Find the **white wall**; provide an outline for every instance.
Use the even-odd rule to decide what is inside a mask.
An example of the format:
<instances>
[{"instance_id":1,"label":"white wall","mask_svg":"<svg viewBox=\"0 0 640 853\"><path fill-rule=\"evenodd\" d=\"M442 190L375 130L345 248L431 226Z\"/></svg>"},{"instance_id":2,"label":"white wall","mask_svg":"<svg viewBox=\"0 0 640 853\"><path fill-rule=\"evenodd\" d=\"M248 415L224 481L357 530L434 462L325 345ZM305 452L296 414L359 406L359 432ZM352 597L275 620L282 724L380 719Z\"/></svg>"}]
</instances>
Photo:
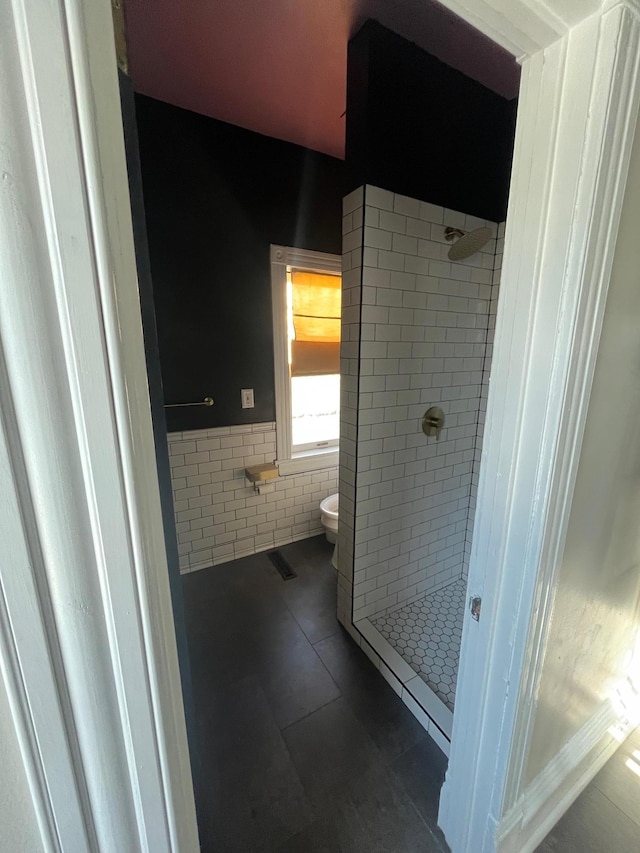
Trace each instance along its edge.
<instances>
[{"instance_id":1,"label":"white wall","mask_svg":"<svg viewBox=\"0 0 640 853\"><path fill-rule=\"evenodd\" d=\"M625 719L638 711L640 622L638 611L640 600L640 343L640 241L637 236L640 219L640 135L637 131L612 275L567 536L560 568L545 659L536 702L533 733L523 783L525 789L571 739L596 721L591 739L605 735L612 720Z\"/></svg>"},{"instance_id":2,"label":"white wall","mask_svg":"<svg viewBox=\"0 0 640 853\"><path fill-rule=\"evenodd\" d=\"M168 439L180 566L182 572L208 567L322 533L319 505L322 499L337 492L337 468L275 478L272 482L273 492L258 495L245 477L244 470L247 466L273 461L276 455L276 425L272 422L170 433Z\"/></svg>"},{"instance_id":3,"label":"white wall","mask_svg":"<svg viewBox=\"0 0 640 853\"><path fill-rule=\"evenodd\" d=\"M0 677L0 754L2 758L2 765L0 773L0 847L8 853L36 853L44 849L41 838L19 746L9 707L4 681Z\"/></svg>"}]
</instances>

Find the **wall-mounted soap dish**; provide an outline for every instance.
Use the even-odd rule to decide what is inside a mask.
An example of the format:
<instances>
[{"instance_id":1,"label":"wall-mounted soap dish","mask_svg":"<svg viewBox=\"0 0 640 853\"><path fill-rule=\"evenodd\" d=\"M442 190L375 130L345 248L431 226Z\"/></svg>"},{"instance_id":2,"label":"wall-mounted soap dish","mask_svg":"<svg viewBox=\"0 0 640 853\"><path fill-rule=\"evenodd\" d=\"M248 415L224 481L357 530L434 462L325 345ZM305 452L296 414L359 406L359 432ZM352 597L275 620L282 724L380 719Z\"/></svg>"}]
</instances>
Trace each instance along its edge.
<instances>
[{"instance_id":1,"label":"wall-mounted soap dish","mask_svg":"<svg viewBox=\"0 0 640 853\"><path fill-rule=\"evenodd\" d=\"M264 463L246 467L245 470L245 475L248 480L253 483L265 482L266 481L278 477L278 467L273 463Z\"/></svg>"}]
</instances>

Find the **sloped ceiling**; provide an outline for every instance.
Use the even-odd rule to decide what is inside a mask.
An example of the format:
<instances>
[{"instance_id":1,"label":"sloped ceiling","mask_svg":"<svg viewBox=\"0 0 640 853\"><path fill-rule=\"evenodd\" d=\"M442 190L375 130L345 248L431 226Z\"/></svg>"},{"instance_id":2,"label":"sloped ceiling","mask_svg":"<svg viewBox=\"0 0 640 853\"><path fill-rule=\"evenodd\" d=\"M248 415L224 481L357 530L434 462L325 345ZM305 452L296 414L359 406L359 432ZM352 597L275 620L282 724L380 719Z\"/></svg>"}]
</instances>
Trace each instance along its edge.
<instances>
[{"instance_id":1,"label":"sloped ceiling","mask_svg":"<svg viewBox=\"0 0 640 853\"><path fill-rule=\"evenodd\" d=\"M125 0L130 71L136 91L227 122L338 157L344 157L347 40L371 17L506 98L516 97L520 71L513 57L432 0Z\"/></svg>"}]
</instances>

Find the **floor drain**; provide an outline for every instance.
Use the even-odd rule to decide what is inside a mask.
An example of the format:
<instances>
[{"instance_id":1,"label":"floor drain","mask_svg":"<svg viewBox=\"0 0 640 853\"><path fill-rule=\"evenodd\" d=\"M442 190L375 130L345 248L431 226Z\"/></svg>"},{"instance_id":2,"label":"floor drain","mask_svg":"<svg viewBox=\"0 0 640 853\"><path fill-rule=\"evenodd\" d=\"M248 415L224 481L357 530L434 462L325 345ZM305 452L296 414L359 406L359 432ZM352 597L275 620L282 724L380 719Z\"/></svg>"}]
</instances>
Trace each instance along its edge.
<instances>
[{"instance_id":1,"label":"floor drain","mask_svg":"<svg viewBox=\"0 0 640 853\"><path fill-rule=\"evenodd\" d=\"M280 574L283 580L289 580L297 577L296 573L288 562L277 549L274 551L268 552L267 556L273 564Z\"/></svg>"}]
</instances>

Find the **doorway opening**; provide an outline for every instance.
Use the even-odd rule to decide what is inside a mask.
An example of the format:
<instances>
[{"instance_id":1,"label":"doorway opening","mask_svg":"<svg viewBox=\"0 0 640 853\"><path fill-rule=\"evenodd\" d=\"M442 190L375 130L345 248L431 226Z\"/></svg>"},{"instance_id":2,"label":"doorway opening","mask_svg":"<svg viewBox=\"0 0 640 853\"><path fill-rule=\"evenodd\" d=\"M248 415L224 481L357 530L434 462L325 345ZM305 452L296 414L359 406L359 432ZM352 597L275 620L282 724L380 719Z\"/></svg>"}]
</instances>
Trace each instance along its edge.
<instances>
[{"instance_id":1,"label":"doorway opening","mask_svg":"<svg viewBox=\"0 0 640 853\"><path fill-rule=\"evenodd\" d=\"M364 116L357 111L362 94L354 82L346 120L354 153L346 161L168 104L142 93L135 97L153 290L167 419L170 478L164 483L173 501L178 558L186 595L198 740L206 742L215 718L222 731L233 704L221 710L216 694L254 677L260 661L259 685L285 741L284 731L348 695L312 641L309 661L295 661L296 643L310 640L296 612L295 590L304 587L320 609L305 623L312 635L324 621L326 602L338 600L337 616L393 687L387 725L412 732L410 749L424 743L425 731L446 753L453 700L459 601L451 601L452 620L422 625L402 608L426 608L425 592L451 597L451 583L462 587L468 552L490 361L490 330L495 319L498 249L502 234L497 208L506 207L515 107L513 100L487 89L374 21L363 28L350 47L353 63L377 69L379 88L367 93L378 106ZM342 293L339 442L329 436L332 468L318 467L317 459L327 448L284 440L293 417L281 417L278 390L280 372L273 347L279 313L272 308L269 275L279 250L342 256ZM456 263L448 261L445 228L491 228L491 241L475 256ZM339 492L338 577L330 567L332 548L322 540L320 502ZM420 97L406 84L424 60L423 87L434 92L432 125L407 126ZM425 408L438 402L448 418L441 437L428 439L419 428ZM280 547L299 577L284 587L263 552ZM394 619L422 628L414 656L403 651ZM476 142L480 171L463 157L479 112L487 117ZM416 662L417 650L433 642L433 628L442 629L428 674ZM315 698L279 715L272 708L296 693L295 684ZM463 127L452 118L450 95L459 90L468 110ZM213 615L232 643L211 667L221 635L206 628ZM445 150L457 165L444 179L438 152ZM250 480L248 469L272 467L277 475ZM305 579L305 564L322 562L317 581ZM436 684L440 645L446 642L448 655ZM244 606L253 618L251 630L236 616ZM421 692L423 685L444 707L434 708ZM299 262L284 263L291 285ZM205 789L212 778L197 758ZM434 831L437 794L428 809ZM281 665L292 659L304 678ZM189 405L210 395L212 407ZM257 654L261 642L275 654ZM392 86L384 69L396 68ZM442 760L432 762L441 781ZM278 629L289 641L279 646Z\"/></svg>"}]
</instances>

